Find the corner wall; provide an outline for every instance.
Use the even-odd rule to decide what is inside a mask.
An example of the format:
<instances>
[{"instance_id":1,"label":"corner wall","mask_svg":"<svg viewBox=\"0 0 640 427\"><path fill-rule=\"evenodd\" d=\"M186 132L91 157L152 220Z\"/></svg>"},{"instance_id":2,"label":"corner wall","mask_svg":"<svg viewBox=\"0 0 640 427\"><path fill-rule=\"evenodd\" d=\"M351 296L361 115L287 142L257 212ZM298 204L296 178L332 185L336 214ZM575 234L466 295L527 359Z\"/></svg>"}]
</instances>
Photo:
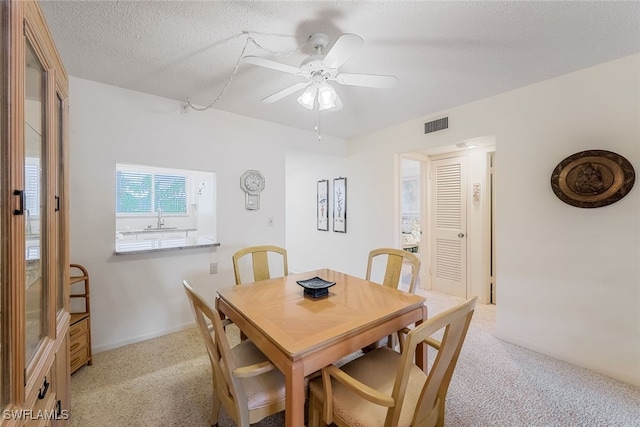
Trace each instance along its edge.
<instances>
[{"instance_id":1,"label":"corner wall","mask_svg":"<svg viewBox=\"0 0 640 427\"><path fill-rule=\"evenodd\" d=\"M308 261L312 251L315 255L313 265L337 269L351 274L364 275L367 253L373 247L394 246L394 155L409 152L424 152L473 138L492 135L496 140L497 282L499 297L497 309L497 335L505 340L636 385L640 383L640 178L640 54L627 57L401 124L349 141L347 158L325 158L298 168L295 159L287 160L288 176L295 176L295 185L287 179L287 198L298 198L305 203L314 203L315 183L319 178L348 177L348 233L344 234L315 231L315 210L309 208L286 232L291 265L312 266ZM596 209L580 209L562 203L551 190L550 177L555 166L567 156L587 149L605 149L623 155L635 166L636 185L624 199L612 205ZM447 115L450 129L424 136L423 123Z\"/></svg>"}]
</instances>

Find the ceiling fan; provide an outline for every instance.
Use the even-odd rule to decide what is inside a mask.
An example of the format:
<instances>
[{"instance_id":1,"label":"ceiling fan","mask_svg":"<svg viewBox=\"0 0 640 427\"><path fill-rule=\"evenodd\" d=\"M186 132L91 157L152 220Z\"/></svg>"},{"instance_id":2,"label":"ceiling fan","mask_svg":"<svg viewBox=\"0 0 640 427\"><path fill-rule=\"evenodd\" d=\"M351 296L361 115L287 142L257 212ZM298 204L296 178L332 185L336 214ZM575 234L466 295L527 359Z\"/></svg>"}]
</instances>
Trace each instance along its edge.
<instances>
[{"instance_id":1,"label":"ceiling fan","mask_svg":"<svg viewBox=\"0 0 640 427\"><path fill-rule=\"evenodd\" d=\"M360 36L348 33L340 36L329 51L323 55L323 51L329 42L328 36L322 33L315 33L310 38L310 43L317 52L303 60L299 68L257 56L244 56L244 62L304 77L307 81L294 84L263 99L263 103L272 103L303 89L305 91L296 99L302 106L310 110L317 107L319 111L336 111L344 107L334 88L327 82L334 81L342 85L358 86L376 88L392 88L397 82L397 77L388 75L356 74L339 72L339 68L363 45L364 41Z\"/></svg>"}]
</instances>

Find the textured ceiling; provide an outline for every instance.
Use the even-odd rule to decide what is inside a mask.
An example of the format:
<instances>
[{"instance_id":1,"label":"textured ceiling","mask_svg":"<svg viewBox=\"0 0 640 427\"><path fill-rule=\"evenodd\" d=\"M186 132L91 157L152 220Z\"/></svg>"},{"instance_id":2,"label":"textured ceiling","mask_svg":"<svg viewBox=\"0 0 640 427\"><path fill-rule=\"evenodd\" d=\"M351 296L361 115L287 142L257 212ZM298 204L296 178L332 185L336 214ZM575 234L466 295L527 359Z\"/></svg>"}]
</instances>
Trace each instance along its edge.
<instances>
[{"instance_id":1,"label":"textured ceiling","mask_svg":"<svg viewBox=\"0 0 640 427\"><path fill-rule=\"evenodd\" d=\"M247 1L59 1L43 0L41 6L68 73L73 76L182 101L188 98L195 104L208 105L218 96L232 74L249 33L258 44L273 52L290 51L302 46L312 33L323 32L330 37L329 47L343 33L356 33L366 40L363 47L340 68L342 72L396 75L399 81L393 89L377 89L334 85L345 107L341 111L321 113L323 134L349 138L580 69L640 52L640 2L552 2L377 1L373 2L345 1ZM271 104L262 104L261 99L300 81L301 77L241 62L234 80L214 108L303 129L314 129L316 114L299 106L294 94ZM308 45L288 56L273 56L250 42L244 54L262 56L297 67L314 50Z\"/></svg>"}]
</instances>

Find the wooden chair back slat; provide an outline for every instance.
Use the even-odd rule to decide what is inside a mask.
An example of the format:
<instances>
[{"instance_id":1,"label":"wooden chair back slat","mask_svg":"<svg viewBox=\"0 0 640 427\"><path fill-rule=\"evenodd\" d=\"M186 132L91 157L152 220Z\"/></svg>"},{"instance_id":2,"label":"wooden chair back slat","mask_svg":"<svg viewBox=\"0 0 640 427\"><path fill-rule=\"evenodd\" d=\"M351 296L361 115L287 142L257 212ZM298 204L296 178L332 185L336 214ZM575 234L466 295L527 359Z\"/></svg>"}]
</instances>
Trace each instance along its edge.
<instances>
[{"instance_id":1,"label":"wooden chair back slat","mask_svg":"<svg viewBox=\"0 0 640 427\"><path fill-rule=\"evenodd\" d=\"M251 253L252 268L255 281L267 280L271 278L269 266L269 253L279 254L282 259L283 272L285 276L289 274L288 269L287 251L283 248L271 245L262 245L244 248L236 252L232 256L236 286L244 283L241 277L240 259Z\"/></svg>"}]
</instances>

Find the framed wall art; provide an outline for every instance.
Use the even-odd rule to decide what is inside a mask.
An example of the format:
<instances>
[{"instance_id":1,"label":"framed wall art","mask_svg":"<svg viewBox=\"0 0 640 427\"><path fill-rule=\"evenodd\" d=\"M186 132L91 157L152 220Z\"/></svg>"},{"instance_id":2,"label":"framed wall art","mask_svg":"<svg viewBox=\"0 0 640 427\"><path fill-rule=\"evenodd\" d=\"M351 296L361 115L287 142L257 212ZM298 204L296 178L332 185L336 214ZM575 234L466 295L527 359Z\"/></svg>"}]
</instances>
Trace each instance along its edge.
<instances>
[{"instance_id":1,"label":"framed wall art","mask_svg":"<svg viewBox=\"0 0 640 427\"><path fill-rule=\"evenodd\" d=\"M317 182L317 230L324 231L328 231L329 227L328 222L328 180L322 180Z\"/></svg>"},{"instance_id":2,"label":"framed wall art","mask_svg":"<svg viewBox=\"0 0 640 427\"><path fill-rule=\"evenodd\" d=\"M333 190L333 231L336 232L346 233L346 224L347 216L346 211L347 207L346 203L347 201L346 197L347 193L346 178L341 177L334 179Z\"/></svg>"}]
</instances>

